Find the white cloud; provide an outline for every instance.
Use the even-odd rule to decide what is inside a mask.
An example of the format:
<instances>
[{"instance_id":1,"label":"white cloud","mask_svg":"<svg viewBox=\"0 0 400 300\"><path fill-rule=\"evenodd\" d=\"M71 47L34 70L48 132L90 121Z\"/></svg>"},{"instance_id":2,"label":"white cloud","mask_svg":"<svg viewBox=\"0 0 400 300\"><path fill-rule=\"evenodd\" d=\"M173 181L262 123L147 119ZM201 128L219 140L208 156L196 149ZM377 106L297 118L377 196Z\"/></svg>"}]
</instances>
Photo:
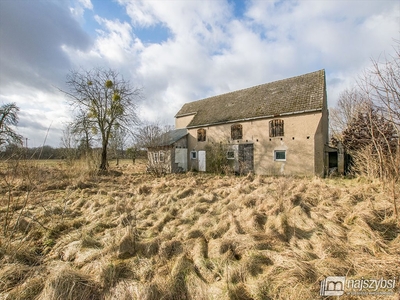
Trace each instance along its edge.
<instances>
[{"instance_id":1,"label":"white cloud","mask_svg":"<svg viewBox=\"0 0 400 300\"><path fill-rule=\"evenodd\" d=\"M126 63L124 68L130 67L132 78L143 83L146 100L142 104L142 118L154 121L164 115L168 115L171 119L183 103L226 92L325 68L327 72L332 106L335 101L340 89L344 88L368 64L372 49L373 54L379 54L377 39L387 46L389 40L395 35L396 9L383 7L374 2L357 10L361 2L355 1L348 2L331 1L322 3L318 1L285 2L255 1L251 2L243 19L234 19L233 8L225 1L139 1L119 0L120 4L125 6L133 27L115 20L97 19L104 27L96 41L97 51L110 62ZM159 43L145 44L135 36L135 29L162 25L172 33L168 40Z\"/></svg>"},{"instance_id":2,"label":"white cloud","mask_svg":"<svg viewBox=\"0 0 400 300\"><path fill-rule=\"evenodd\" d=\"M71 13L74 17L75 19L81 23L84 23L84 14L86 9L88 10L92 10L93 8L93 4L92 6L91 0L72 0L71 3L72 6L70 8Z\"/></svg>"},{"instance_id":3,"label":"white cloud","mask_svg":"<svg viewBox=\"0 0 400 300\"><path fill-rule=\"evenodd\" d=\"M30 30L14 31L15 39L0 37L2 45L11 40L1 52L13 56L13 64L7 62L0 72L1 82L7 82L7 88L2 87L1 100L8 101L12 99L25 108L33 123L45 127L53 121L52 128L61 128L57 120L63 120L70 115L59 103L62 97L55 96L49 85L63 86L59 76L49 76L53 74L67 73L68 68L110 67L117 70L135 86L143 86L145 99L140 103L139 110L141 118L146 121L162 120L171 124L175 114L185 102L309 72L325 68L327 73L329 104L333 106L340 92L355 83L355 79L370 63L370 58L377 58L384 52L393 54L394 39L399 39L400 5L397 1L247 1L243 16L235 17L233 5L227 1L184 1L118 0L119 5L125 8L131 22L116 15L114 19L100 15L89 0L75 0L73 17L83 24L86 10L93 10L98 28L91 44L71 21L66 22L65 10L58 14L61 26L53 26L44 37L30 34L35 41L26 50L18 41ZM147 29L168 31L168 37L157 42L139 38ZM16 80L28 89L34 87L34 94L23 96L17 88ZM43 117L28 101L37 101L46 113ZM10 24L15 21L15 11L7 19ZM39 49L40 42L45 43L44 52ZM26 22L25 28L32 27L33 22ZM16 16L24 22L23 16ZM6 61L2 53L2 62ZM46 90L39 86L46 86Z\"/></svg>"},{"instance_id":4,"label":"white cloud","mask_svg":"<svg viewBox=\"0 0 400 300\"><path fill-rule=\"evenodd\" d=\"M122 63L128 59L131 51L133 40L132 33L132 29L130 25L126 22L122 23L119 20L113 21L101 18L96 15L96 21L100 24L104 26L105 30L98 30L99 37L96 42L96 47L102 57L103 57L112 63L113 62Z\"/></svg>"},{"instance_id":5,"label":"white cloud","mask_svg":"<svg viewBox=\"0 0 400 300\"><path fill-rule=\"evenodd\" d=\"M134 25L145 27L155 25L158 21L155 16L152 9L151 1L135 1L117 0L122 5L126 5L127 13L131 18Z\"/></svg>"},{"instance_id":6,"label":"white cloud","mask_svg":"<svg viewBox=\"0 0 400 300\"><path fill-rule=\"evenodd\" d=\"M41 146L47 137L48 144L55 146L59 146L60 137L63 129L67 123L71 121L71 113L70 108L67 104L63 95L59 91L54 88L52 92L44 91L30 87L20 85L18 89L13 92L10 91L6 97L0 95L0 103L16 102L20 108L18 128L17 126L18 131L24 138L28 138L31 142L29 143L30 147L36 147Z\"/></svg>"},{"instance_id":7,"label":"white cloud","mask_svg":"<svg viewBox=\"0 0 400 300\"><path fill-rule=\"evenodd\" d=\"M84 8L92 10L93 8L93 3L92 5L91 0L78 0L82 5Z\"/></svg>"}]
</instances>

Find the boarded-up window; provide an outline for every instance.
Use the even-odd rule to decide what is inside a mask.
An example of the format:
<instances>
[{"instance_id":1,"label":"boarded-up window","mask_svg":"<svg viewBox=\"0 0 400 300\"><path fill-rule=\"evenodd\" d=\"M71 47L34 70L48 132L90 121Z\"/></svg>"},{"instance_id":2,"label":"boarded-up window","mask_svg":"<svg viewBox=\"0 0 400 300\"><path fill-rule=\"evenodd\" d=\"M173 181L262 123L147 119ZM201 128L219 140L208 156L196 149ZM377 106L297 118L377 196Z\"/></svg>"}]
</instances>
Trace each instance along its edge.
<instances>
[{"instance_id":1,"label":"boarded-up window","mask_svg":"<svg viewBox=\"0 0 400 300\"><path fill-rule=\"evenodd\" d=\"M275 119L277 120L271 120L269 123L269 136L271 137L284 136L284 121L280 119Z\"/></svg>"},{"instance_id":2,"label":"boarded-up window","mask_svg":"<svg viewBox=\"0 0 400 300\"><path fill-rule=\"evenodd\" d=\"M206 130L204 129L198 129L197 132L197 140L200 142L205 142L206 140Z\"/></svg>"},{"instance_id":3,"label":"boarded-up window","mask_svg":"<svg viewBox=\"0 0 400 300\"><path fill-rule=\"evenodd\" d=\"M242 126L241 124L236 124L231 126L231 139L233 140L242 139L243 135Z\"/></svg>"}]
</instances>

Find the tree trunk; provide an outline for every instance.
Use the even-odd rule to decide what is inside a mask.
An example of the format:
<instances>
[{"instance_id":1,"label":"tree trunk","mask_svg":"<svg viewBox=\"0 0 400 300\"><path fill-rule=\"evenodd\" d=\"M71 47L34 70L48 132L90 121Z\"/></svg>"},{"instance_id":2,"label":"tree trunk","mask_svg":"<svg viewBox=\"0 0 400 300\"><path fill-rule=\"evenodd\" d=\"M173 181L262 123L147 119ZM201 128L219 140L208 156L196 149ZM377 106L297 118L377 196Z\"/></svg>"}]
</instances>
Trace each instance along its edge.
<instances>
[{"instance_id":1,"label":"tree trunk","mask_svg":"<svg viewBox=\"0 0 400 300\"><path fill-rule=\"evenodd\" d=\"M107 170L107 144L103 144L102 147L101 159L100 170Z\"/></svg>"}]
</instances>

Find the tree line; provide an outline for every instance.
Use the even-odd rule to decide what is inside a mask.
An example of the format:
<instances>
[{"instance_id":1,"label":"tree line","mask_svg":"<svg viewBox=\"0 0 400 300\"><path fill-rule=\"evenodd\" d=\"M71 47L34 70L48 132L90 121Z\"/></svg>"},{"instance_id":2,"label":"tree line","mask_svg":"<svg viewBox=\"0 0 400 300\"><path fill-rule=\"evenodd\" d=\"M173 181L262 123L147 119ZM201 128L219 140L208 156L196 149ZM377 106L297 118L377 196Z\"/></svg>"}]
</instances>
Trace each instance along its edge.
<instances>
[{"instance_id":1,"label":"tree line","mask_svg":"<svg viewBox=\"0 0 400 300\"><path fill-rule=\"evenodd\" d=\"M53 147L46 145L39 147L33 147L27 148L23 147L19 144L6 144L0 152L0 160L4 160L12 158L42 160L50 160L54 159L59 160L74 160L81 159L87 156L88 152L95 153L101 153L101 147L94 147L89 149L75 148ZM142 148L141 149L134 147L128 147L128 148L115 152L114 149L108 149L109 153L108 160L127 159L132 159L146 158L147 154L146 150Z\"/></svg>"}]
</instances>

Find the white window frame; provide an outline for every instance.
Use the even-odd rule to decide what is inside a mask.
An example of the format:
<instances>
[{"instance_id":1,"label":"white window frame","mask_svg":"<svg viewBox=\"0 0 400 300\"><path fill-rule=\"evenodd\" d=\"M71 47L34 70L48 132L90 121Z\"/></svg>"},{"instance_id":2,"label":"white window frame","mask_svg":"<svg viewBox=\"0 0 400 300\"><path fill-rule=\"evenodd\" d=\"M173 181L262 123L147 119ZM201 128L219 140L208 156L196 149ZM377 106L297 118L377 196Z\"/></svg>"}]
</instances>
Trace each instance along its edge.
<instances>
[{"instance_id":1,"label":"white window frame","mask_svg":"<svg viewBox=\"0 0 400 300\"><path fill-rule=\"evenodd\" d=\"M226 154L227 159L230 160L234 160L235 158L235 151L233 150L228 150ZM228 154L232 154L232 156L231 156Z\"/></svg>"},{"instance_id":2,"label":"white window frame","mask_svg":"<svg viewBox=\"0 0 400 300\"><path fill-rule=\"evenodd\" d=\"M286 150L274 150L274 161L286 161L286 159L287 155ZM284 153L285 158L283 158L285 159L277 158L277 153Z\"/></svg>"},{"instance_id":3,"label":"white window frame","mask_svg":"<svg viewBox=\"0 0 400 300\"><path fill-rule=\"evenodd\" d=\"M190 157L192 160L196 160L197 158L197 151L191 151L190 153Z\"/></svg>"}]
</instances>

